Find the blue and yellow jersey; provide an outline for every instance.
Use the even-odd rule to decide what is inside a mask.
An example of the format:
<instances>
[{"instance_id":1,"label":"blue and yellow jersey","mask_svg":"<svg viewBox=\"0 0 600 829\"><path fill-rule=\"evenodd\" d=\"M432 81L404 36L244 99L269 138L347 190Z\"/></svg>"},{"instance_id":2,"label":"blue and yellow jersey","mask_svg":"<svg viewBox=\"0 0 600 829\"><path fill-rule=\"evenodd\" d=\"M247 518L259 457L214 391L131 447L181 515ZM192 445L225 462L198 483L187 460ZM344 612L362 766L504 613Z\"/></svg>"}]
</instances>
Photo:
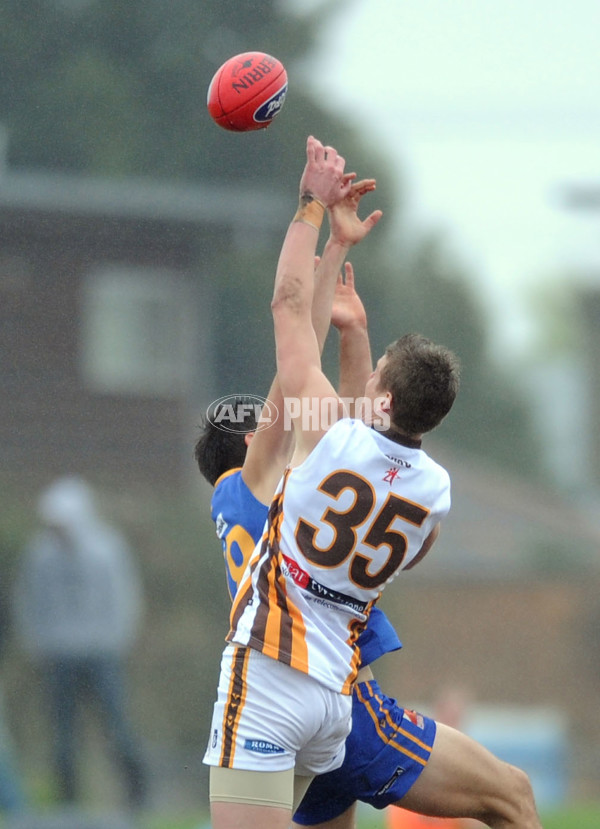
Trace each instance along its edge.
<instances>
[{"instance_id":1,"label":"blue and yellow jersey","mask_svg":"<svg viewBox=\"0 0 600 829\"><path fill-rule=\"evenodd\" d=\"M233 601L247 564L257 543L262 536L269 508L256 499L242 478L241 468L234 468L220 476L216 482L211 502L211 516L215 524L217 534L222 544L229 594Z\"/></svg>"},{"instance_id":2,"label":"blue and yellow jersey","mask_svg":"<svg viewBox=\"0 0 600 829\"><path fill-rule=\"evenodd\" d=\"M240 468L233 468L223 475L216 481L211 504L211 515L216 527L217 535L221 541L224 556L227 580L230 596L233 600L247 564L258 542L262 537L268 515L269 508L256 499L243 480ZM384 654L400 649L402 645L393 627L383 612L374 606L371 611L366 629L361 634L357 642L360 652L360 666L367 666Z\"/></svg>"}]
</instances>

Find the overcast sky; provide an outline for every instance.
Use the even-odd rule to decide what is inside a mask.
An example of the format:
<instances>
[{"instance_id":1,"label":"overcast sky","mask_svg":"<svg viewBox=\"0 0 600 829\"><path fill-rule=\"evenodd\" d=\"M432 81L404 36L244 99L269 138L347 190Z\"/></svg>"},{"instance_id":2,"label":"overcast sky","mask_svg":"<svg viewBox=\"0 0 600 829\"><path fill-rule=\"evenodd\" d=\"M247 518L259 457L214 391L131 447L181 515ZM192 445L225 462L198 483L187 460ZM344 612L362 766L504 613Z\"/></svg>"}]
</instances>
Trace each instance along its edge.
<instances>
[{"instance_id":1,"label":"overcast sky","mask_svg":"<svg viewBox=\"0 0 600 829\"><path fill-rule=\"evenodd\" d=\"M387 146L388 154L402 171L408 188L411 215L416 223L445 228L461 257L477 271L488 307L496 307L495 337L498 344L511 346L516 356L527 347L536 331L523 298L532 285L550 285L566 267L600 267L600 211L574 213L563 208L559 195L565 184L600 184L600 0L383 0L348 0L333 25L322 31L319 66L310 74L315 87Z\"/></svg>"}]
</instances>

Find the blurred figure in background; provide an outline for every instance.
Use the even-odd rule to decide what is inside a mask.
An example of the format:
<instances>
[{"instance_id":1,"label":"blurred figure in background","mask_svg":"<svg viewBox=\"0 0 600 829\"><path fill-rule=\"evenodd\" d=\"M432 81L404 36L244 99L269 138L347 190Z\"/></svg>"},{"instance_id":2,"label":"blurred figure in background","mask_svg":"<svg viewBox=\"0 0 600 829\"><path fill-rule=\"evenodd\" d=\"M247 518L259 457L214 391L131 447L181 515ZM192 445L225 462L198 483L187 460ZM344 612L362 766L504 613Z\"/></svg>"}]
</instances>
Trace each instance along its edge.
<instances>
[{"instance_id":1,"label":"blurred figure in background","mask_svg":"<svg viewBox=\"0 0 600 829\"><path fill-rule=\"evenodd\" d=\"M139 748L126 714L125 660L137 632L142 606L141 585L127 544L121 533L106 524L97 513L93 492L87 483L78 477L56 479L41 495L38 504L39 529L23 554L15 586L16 631L29 655L39 668L47 695L48 710L53 730L53 760L59 799L65 802L78 801L81 796L78 784L77 761L83 724L81 707L94 702L125 787L129 805L134 808L142 807L146 792L146 776Z\"/></svg>"},{"instance_id":2,"label":"blurred figure in background","mask_svg":"<svg viewBox=\"0 0 600 829\"><path fill-rule=\"evenodd\" d=\"M0 812L4 814L17 814L25 809L25 797L23 789L21 774L16 759L11 727L7 717L7 713L4 702L4 670L0 675ZM6 592L3 588L0 592L0 661L2 661L10 631L10 617Z\"/></svg>"}]
</instances>

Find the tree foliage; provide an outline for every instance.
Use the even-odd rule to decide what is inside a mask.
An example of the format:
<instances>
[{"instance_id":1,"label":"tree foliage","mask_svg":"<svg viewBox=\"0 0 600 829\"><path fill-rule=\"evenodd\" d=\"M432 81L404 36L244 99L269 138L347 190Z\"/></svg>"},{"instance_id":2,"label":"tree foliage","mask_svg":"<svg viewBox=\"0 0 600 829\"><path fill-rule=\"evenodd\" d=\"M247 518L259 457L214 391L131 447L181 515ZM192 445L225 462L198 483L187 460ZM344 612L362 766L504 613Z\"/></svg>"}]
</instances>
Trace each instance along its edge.
<instances>
[{"instance_id":1,"label":"tree foliage","mask_svg":"<svg viewBox=\"0 0 600 829\"><path fill-rule=\"evenodd\" d=\"M302 89L300 68L327 16L343 7L339 0L324 2L315 13L293 14L288 5L272 0L169 0L5 0L0 7L0 119L10 132L9 161L13 166L119 177L140 176L192 182L260 182L290 195L290 213L303 163L306 134L312 133L340 150L359 175L378 178L378 192L369 198L369 209L380 206L389 219L401 203L402 192L384 159L365 147L356 131ZM485 323L459 264L450 262L439 239L415 240L410 249L385 236L385 220L368 241L352 252L360 290L368 310L375 354L403 331L418 329L456 349L464 364L462 392L453 412L439 434L443 440L529 473L535 471L535 444L523 405L506 379L487 359ZM213 257L222 264L215 291L218 337L229 336L227 354L216 346L218 376L235 388L255 372L255 383L267 386L274 360L254 358L252 354L273 354L268 305L269 288L278 252L233 257L230 251L220 250ZM212 123L205 109L206 91L214 71L228 56L251 49L262 49L279 57L287 67L291 84L283 112L270 129L243 135L227 133ZM251 331L240 332L240 306L245 319L255 320ZM336 364L331 345L326 358L328 367ZM243 348L252 333L252 347ZM282 237L287 219L282 216Z\"/></svg>"}]
</instances>

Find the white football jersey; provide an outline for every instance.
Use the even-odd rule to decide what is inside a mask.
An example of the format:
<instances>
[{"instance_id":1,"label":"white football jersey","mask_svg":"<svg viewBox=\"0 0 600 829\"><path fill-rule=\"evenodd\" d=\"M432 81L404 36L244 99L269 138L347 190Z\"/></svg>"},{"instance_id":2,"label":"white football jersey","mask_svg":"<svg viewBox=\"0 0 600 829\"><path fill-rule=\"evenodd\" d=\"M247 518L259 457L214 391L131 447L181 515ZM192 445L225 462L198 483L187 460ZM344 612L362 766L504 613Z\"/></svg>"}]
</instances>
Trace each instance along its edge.
<instances>
[{"instance_id":1,"label":"white football jersey","mask_svg":"<svg viewBox=\"0 0 600 829\"><path fill-rule=\"evenodd\" d=\"M328 687L349 694L358 669L359 654L354 644L383 588L415 558L427 536L450 509L450 483L448 473L422 450L419 443L374 430L358 420L342 419L332 426L301 465L286 470L270 508L267 535L256 549L233 604L229 641L251 647L310 675Z\"/></svg>"}]
</instances>

